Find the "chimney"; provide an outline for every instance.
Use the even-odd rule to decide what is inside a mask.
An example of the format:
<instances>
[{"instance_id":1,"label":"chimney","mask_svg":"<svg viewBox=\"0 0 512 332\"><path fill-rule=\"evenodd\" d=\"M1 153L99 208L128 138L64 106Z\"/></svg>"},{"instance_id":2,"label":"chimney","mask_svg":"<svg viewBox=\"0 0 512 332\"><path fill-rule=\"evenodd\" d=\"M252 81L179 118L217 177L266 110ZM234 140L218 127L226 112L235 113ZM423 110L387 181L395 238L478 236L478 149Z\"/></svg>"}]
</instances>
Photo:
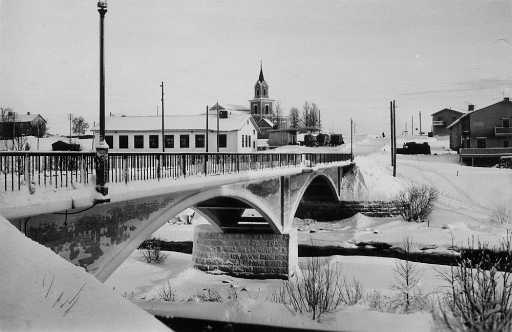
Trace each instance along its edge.
<instances>
[{"instance_id":1,"label":"chimney","mask_svg":"<svg viewBox=\"0 0 512 332\"><path fill-rule=\"evenodd\" d=\"M504 97L504 102L510 102L510 101L509 97Z\"/></svg>"},{"instance_id":2,"label":"chimney","mask_svg":"<svg viewBox=\"0 0 512 332\"><path fill-rule=\"evenodd\" d=\"M474 111L474 104L469 104L468 107L468 112L470 112Z\"/></svg>"}]
</instances>

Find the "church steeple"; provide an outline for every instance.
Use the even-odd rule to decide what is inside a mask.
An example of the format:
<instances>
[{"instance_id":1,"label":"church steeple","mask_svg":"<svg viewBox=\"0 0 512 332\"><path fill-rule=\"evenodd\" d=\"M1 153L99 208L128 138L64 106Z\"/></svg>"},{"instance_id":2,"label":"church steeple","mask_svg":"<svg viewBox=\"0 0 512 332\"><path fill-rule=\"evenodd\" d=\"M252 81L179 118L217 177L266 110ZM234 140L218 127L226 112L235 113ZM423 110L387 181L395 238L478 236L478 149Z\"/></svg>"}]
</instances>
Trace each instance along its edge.
<instances>
[{"instance_id":1,"label":"church steeple","mask_svg":"<svg viewBox=\"0 0 512 332\"><path fill-rule=\"evenodd\" d=\"M260 62L260 69L259 80L257 81L262 82L266 81L264 79L264 77L262 67L262 62Z\"/></svg>"},{"instance_id":2,"label":"church steeple","mask_svg":"<svg viewBox=\"0 0 512 332\"><path fill-rule=\"evenodd\" d=\"M254 99L250 100L251 106L251 114L259 118L271 118L273 114L273 100L269 98L269 86L264 77L262 66L262 62L260 60L260 70L258 79L254 86Z\"/></svg>"}]
</instances>

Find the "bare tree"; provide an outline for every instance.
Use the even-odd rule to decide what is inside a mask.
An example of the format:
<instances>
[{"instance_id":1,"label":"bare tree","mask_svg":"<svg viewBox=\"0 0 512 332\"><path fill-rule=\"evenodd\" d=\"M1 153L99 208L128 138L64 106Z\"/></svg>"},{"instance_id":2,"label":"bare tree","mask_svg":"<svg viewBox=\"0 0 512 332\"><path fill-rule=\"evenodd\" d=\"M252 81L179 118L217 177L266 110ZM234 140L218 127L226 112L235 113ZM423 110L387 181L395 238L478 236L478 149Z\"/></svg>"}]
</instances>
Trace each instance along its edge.
<instances>
[{"instance_id":1,"label":"bare tree","mask_svg":"<svg viewBox=\"0 0 512 332\"><path fill-rule=\"evenodd\" d=\"M319 114L320 110L318 106L314 103L309 103L311 102L306 101L303 106L302 121L304 127L308 128L312 128L319 129L320 124L319 121Z\"/></svg>"},{"instance_id":2,"label":"bare tree","mask_svg":"<svg viewBox=\"0 0 512 332\"><path fill-rule=\"evenodd\" d=\"M89 127L89 125L82 116L77 117L73 118L72 123L72 132L75 134L83 135Z\"/></svg>"},{"instance_id":3,"label":"bare tree","mask_svg":"<svg viewBox=\"0 0 512 332\"><path fill-rule=\"evenodd\" d=\"M299 111L296 107L292 107L290 110L289 115L289 119L290 127L295 129L299 128L300 124L300 116Z\"/></svg>"}]
</instances>

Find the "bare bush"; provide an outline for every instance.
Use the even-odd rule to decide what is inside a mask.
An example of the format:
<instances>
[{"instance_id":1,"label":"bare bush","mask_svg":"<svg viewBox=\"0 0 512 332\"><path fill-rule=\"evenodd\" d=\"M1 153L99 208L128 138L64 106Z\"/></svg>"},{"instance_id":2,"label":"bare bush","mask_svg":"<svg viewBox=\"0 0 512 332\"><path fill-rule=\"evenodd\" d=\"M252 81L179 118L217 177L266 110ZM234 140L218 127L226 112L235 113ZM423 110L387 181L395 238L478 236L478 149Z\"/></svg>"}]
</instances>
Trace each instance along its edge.
<instances>
[{"instance_id":1,"label":"bare bush","mask_svg":"<svg viewBox=\"0 0 512 332\"><path fill-rule=\"evenodd\" d=\"M488 331L512 331L512 263L511 238L509 233L496 250L507 254L491 257L493 251L485 250L478 250L479 257L461 259L457 265L451 268L449 272L441 275L448 284L447 290L439 303L440 310L436 312L437 319L438 317L448 330L473 332ZM499 267L504 272L498 272ZM479 249L483 249L481 244Z\"/></svg>"},{"instance_id":2,"label":"bare bush","mask_svg":"<svg viewBox=\"0 0 512 332\"><path fill-rule=\"evenodd\" d=\"M427 221L432 210L434 201L438 198L439 194L436 188L426 185L413 185L401 192L396 200L396 205L403 219L409 222L413 221L418 222L422 222Z\"/></svg>"},{"instance_id":3,"label":"bare bush","mask_svg":"<svg viewBox=\"0 0 512 332\"><path fill-rule=\"evenodd\" d=\"M160 246L157 241L154 240L156 239L151 239L153 240L147 241L147 245L142 251L143 256L147 263L153 263L158 264L162 263L166 260L167 256L161 252Z\"/></svg>"},{"instance_id":4,"label":"bare bush","mask_svg":"<svg viewBox=\"0 0 512 332\"><path fill-rule=\"evenodd\" d=\"M301 274L292 279L285 281L283 285L274 295L274 301L282 303L291 310L304 314L307 313L311 314L313 320L319 320L323 314L334 311L342 304L354 304L362 298L362 288L358 282L346 282L342 276L338 265L333 266L330 264L322 265L319 258L311 258L307 263Z\"/></svg>"},{"instance_id":5,"label":"bare bush","mask_svg":"<svg viewBox=\"0 0 512 332\"><path fill-rule=\"evenodd\" d=\"M223 301L222 297L218 291L214 289L210 288L209 288L202 290L204 291L200 293L195 296L199 301L204 302L221 302Z\"/></svg>"},{"instance_id":6,"label":"bare bush","mask_svg":"<svg viewBox=\"0 0 512 332\"><path fill-rule=\"evenodd\" d=\"M506 205L501 205L497 207L496 207L493 212L491 216L491 221L502 225L508 225L512 224L512 209Z\"/></svg>"},{"instance_id":7,"label":"bare bush","mask_svg":"<svg viewBox=\"0 0 512 332\"><path fill-rule=\"evenodd\" d=\"M421 290L419 289L420 273L416 263L409 260L409 256L412 248L412 242L410 238L406 238L403 242L402 247L405 253L405 257L397 262L394 267L395 280L391 288L397 291L397 296L391 299L390 306L394 312L399 312L408 313L424 309L428 301L426 296L422 294Z\"/></svg>"},{"instance_id":8,"label":"bare bush","mask_svg":"<svg viewBox=\"0 0 512 332\"><path fill-rule=\"evenodd\" d=\"M167 282L167 284L162 287L159 292L159 296L161 300L169 302L174 302L176 299L176 292L169 282Z\"/></svg>"},{"instance_id":9,"label":"bare bush","mask_svg":"<svg viewBox=\"0 0 512 332\"><path fill-rule=\"evenodd\" d=\"M342 285L342 293L341 291L342 302L347 305L354 305L360 302L363 297L363 289L359 281L355 278L351 280L344 278Z\"/></svg>"}]
</instances>

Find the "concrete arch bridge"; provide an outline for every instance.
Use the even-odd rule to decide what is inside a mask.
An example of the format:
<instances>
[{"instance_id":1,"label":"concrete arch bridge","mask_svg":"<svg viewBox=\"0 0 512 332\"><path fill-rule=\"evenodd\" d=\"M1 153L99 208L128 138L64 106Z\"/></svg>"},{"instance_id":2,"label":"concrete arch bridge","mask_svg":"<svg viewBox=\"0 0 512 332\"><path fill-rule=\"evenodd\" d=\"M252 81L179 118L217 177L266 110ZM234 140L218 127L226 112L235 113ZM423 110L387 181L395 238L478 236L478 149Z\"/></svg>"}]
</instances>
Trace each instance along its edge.
<instances>
[{"instance_id":1,"label":"concrete arch bridge","mask_svg":"<svg viewBox=\"0 0 512 332\"><path fill-rule=\"evenodd\" d=\"M213 176L193 177L156 184L150 182L140 186L138 190L129 190L124 183L110 184L110 201L84 208L71 208L57 211L27 212L22 209L8 211L0 209L1 213L30 238L50 248L69 261L84 268L102 281L106 280L113 272L139 245L173 217L187 208L193 208L212 224L197 226L194 236L193 260L196 267L203 270L220 270L240 276L274 277L287 278L297 266L297 248L296 231L292 224L295 213L302 201L339 201L344 175L354 166L348 159L334 162L317 163L312 167L304 164ZM257 211L249 217L246 210Z\"/></svg>"}]
</instances>

